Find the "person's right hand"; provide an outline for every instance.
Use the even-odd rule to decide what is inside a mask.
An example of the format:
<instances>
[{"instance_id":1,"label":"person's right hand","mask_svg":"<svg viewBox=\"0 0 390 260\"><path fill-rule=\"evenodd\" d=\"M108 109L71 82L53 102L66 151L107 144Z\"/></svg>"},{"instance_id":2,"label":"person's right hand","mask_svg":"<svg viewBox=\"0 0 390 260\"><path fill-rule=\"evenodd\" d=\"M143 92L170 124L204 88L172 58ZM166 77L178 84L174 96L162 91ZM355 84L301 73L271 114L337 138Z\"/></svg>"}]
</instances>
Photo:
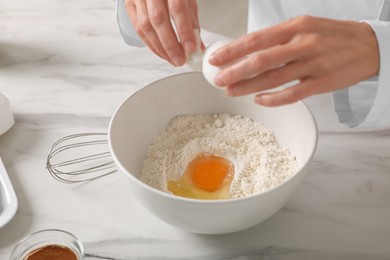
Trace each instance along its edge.
<instances>
[{"instance_id":1,"label":"person's right hand","mask_svg":"<svg viewBox=\"0 0 390 260\"><path fill-rule=\"evenodd\" d=\"M156 54L170 63L175 66L182 66L186 61L186 56L196 50L196 40L194 30L200 28L198 16L197 4L196 0L126 0L126 9L128 14L137 33L144 43ZM172 23L170 18L172 18L174 25ZM175 33L174 26L178 34Z\"/></svg>"},{"instance_id":2,"label":"person's right hand","mask_svg":"<svg viewBox=\"0 0 390 260\"><path fill-rule=\"evenodd\" d=\"M223 68L215 78L216 85L225 87L226 93L231 96L240 96L257 93L255 97L255 102L264 106L279 106L292 103L310 96L334 91L349 87L378 75L380 67L380 59L378 43L375 33L369 24L355 21L338 20L319 17L305 16L295 17L273 26L245 35L238 39L227 44L214 52L208 60L211 65L218 66ZM267 91L280 86L285 86L292 82L292 86L273 91Z\"/></svg>"}]
</instances>

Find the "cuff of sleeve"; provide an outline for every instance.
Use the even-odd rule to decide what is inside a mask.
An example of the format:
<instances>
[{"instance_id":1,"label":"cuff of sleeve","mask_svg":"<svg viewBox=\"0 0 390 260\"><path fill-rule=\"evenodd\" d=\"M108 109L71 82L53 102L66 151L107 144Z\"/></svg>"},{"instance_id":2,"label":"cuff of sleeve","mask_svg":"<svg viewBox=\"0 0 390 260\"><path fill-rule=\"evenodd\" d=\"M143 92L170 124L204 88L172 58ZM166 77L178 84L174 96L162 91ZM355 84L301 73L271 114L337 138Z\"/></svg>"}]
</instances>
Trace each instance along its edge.
<instances>
[{"instance_id":1,"label":"cuff of sleeve","mask_svg":"<svg viewBox=\"0 0 390 260\"><path fill-rule=\"evenodd\" d=\"M348 89L342 89L331 93L333 94L332 95L333 106L338 118L339 122L346 125L351 128L354 127L358 126L360 122L356 119L352 111L349 101L349 94Z\"/></svg>"},{"instance_id":2,"label":"cuff of sleeve","mask_svg":"<svg viewBox=\"0 0 390 260\"><path fill-rule=\"evenodd\" d=\"M344 124L351 128L364 125L375 99L378 84L377 77L370 80L361 82L354 86L349 88L336 91L332 93L333 106L338 117L340 123Z\"/></svg>"},{"instance_id":3,"label":"cuff of sleeve","mask_svg":"<svg viewBox=\"0 0 390 260\"><path fill-rule=\"evenodd\" d=\"M363 21L371 26L375 33L378 42L380 57L380 69L377 83L374 81L361 82L356 86L341 90L332 93L334 107L340 122L349 126L350 127L363 127L380 126L382 122L383 116L390 108L390 47L390 23L381 21Z\"/></svg>"},{"instance_id":4,"label":"cuff of sleeve","mask_svg":"<svg viewBox=\"0 0 390 260\"><path fill-rule=\"evenodd\" d=\"M380 61L380 67L378 81L378 85L374 103L363 125L361 126L367 126L376 125L380 123L386 111L389 111L390 107L390 44L390 22L376 21L364 21L372 27L376 35L379 47Z\"/></svg>"},{"instance_id":5,"label":"cuff of sleeve","mask_svg":"<svg viewBox=\"0 0 390 260\"><path fill-rule=\"evenodd\" d=\"M138 36L136 32L126 11L125 2L125 0L117 0L116 3L116 19L119 31L122 38L125 42L127 44L133 46L141 47L145 46L145 45Z\"/></svg>"}]
</instances>

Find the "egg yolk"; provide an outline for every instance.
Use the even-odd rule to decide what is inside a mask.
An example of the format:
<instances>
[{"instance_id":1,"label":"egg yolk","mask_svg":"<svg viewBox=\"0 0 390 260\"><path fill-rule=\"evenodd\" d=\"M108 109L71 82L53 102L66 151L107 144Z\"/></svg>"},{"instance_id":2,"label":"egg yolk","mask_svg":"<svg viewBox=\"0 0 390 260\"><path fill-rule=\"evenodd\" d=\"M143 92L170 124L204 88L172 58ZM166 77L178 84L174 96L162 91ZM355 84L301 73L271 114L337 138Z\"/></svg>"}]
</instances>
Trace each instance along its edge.
<instances>
[{"instance_id":1,"label":"egg yolk","mask_svg":"<svg viewBox=\"0 0 390 260\"><path fill-rule=\"evenodd\" d=\"M223 199L230 198L229 188L234 176L234 166L230 161L224 158L210 154L201 154L189 163L183 175L179 179L170 181L168 183L168 190L175 195L185 197L199 199Z\"/></svg>"}]
</instances>

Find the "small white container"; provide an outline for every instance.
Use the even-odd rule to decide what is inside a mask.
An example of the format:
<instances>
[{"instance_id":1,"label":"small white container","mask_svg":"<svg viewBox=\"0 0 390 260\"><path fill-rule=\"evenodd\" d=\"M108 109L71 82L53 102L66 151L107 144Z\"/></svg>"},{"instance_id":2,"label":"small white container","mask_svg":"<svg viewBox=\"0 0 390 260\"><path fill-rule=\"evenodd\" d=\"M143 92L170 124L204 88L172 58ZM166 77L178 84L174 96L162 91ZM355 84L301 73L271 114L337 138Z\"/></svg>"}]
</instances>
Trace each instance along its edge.
<instances>
[{"instance_id":1,"label":"small white container","mask_svg":"<svg viewBox=\"0 0 390 260\"><path fill-rule=\"evenodd\" d=\"M5 96L0 93L0 135L1 135L7 131L12 127L14 123L14 119L13 115L9 101Z\"/></svg>"}]
</instances>

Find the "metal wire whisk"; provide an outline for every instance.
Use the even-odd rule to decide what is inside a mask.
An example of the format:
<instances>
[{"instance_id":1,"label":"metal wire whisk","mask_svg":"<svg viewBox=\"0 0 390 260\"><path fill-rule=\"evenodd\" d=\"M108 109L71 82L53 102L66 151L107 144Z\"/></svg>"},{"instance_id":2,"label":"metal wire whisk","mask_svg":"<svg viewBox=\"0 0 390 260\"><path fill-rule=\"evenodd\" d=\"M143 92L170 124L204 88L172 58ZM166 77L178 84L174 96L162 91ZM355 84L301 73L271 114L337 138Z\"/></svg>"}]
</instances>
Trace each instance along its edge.
<instances>
[{"instance_id":1,"label":"metal wire whisk","mask_svg":"<svg viewBox=\"0 0 390 260\"><path fill-rule=\"evenodd\" d=\"M46 167L51 175L57 180L64 183L79 183L94 180L106 176L115 172L116 170L113 160L107 146L108 142L106 133L81 133L67 136L60 139L53 144L47 158Z\"/></svg>"}]
</instances>

